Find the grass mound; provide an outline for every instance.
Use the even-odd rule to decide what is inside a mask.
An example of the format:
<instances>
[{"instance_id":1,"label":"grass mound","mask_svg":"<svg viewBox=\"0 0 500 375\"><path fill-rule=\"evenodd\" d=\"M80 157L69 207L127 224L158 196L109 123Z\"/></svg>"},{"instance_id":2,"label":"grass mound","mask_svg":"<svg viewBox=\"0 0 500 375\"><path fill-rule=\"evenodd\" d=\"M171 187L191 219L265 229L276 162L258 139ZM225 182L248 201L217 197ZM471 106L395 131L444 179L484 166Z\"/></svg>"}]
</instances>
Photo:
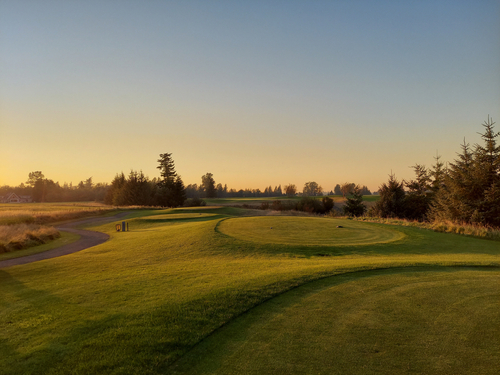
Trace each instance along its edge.
<instances>
[{"instance_id":1,"label":"grass mound","mask_svg":"<svg viewBox=\"0 0 500 375\"><path fill-rule=\"evenodd\" d=\"M234 218L222 221L217 228L222 234L242 240L260 243L294 245L319 246L354 246L387 243L403 239L405 235L400 231L384 228L350 220L317 218L270 216L260 217Z\"/></svg>"}]
</instances>

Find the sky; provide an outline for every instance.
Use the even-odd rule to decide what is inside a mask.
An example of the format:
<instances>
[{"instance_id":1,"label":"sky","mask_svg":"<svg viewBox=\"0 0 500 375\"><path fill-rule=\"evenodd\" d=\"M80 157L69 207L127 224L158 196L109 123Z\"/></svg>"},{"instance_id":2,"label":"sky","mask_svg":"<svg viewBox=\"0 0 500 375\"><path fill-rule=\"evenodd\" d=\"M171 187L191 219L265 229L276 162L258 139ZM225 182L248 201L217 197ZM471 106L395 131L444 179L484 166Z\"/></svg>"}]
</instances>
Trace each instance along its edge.
<instances>
[{"instance_id":1,"label":"sky","mask_svg":"<svg viewBox=\"0 0 500 375\"><path fill-rule=\"evenodd\" d=\"M343 0L154 1L106 0L92 1L0 0L0 185L17 185L27 180L29 172L41 170L47 179L75 184L92 176L94 182L110 182L117 173L140 169L151 178L160 176L157 161L160 153L171 153L184 184L200 183L202 174L212 173L216 182L237 189L296 184L300 191L305 182L315 181L328 191L347 181L367 186L374 192L393 172L399 180L412 178L415 163L431 166L437 153L446 161L453 161L464 140L472 144L480 142L481 124L490 116L497 122L500 116L500 0L347 1Z\"/></svg>"}]
</instances>

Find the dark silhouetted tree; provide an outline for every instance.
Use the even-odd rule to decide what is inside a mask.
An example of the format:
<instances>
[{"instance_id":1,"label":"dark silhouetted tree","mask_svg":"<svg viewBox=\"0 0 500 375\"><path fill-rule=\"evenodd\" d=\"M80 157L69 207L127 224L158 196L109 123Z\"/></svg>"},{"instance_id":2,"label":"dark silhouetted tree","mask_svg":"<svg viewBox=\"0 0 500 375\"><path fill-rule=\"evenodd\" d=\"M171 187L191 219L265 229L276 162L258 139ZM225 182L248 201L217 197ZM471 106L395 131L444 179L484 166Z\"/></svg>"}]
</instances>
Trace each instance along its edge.
<instances>
[{"instance_id":1,"label":"dark silhouetted tree","mask_svg":"<svg viewBox=\"0 0 500 375\"><path fill-rule=\"evenodd\" d=\"M289 184L284 186L285 193L288 197L292 197L296 195L297 189L296 185L294 184Z\"/></svg>"},{"instance_id":2,"label":"dark silhouetted tree","mask_svg":"<svg viewBox=\"0 0 500 375\"><path fill-rule=\"evenodd\" d=\"M321 194L323 190L321 186L317 183L313 181L309 182L306 182L303 189L303 195L306 196L316 196Z\"/></svg>"},{"instance_id":3,"label":"dark silhouetted tree","mask_svg":"<svg viewBox=\"0 0 500 375\"><path fill-rule=\"evenodd\" d=\"M217 194L215 186L215 181L212 173L207 173L201 177L202 181L202 186L207 198L216 198Z\"/></svg>"},{"instance_id":4,"label":"dark silhouetted tree","mask_svg":"<svg viewBox=\"0 0 500 375\"><path fill-rule=\"evenodd\" d=\"M380 198L372 209L370 215L383 217L387 218L404 217L405 211L405 193L403 185L403 182L399 182L396 178L394 174L390 173L388 182L381 185L379 191Z\"/></svg>"},{"instance_id":5,"label":"dark silhouetted tree","mask_svg":"<svg viewBox=\"0 0 500 375\"><path fill-rule=\"evenodd\" d=\"M343 209L344 214L351 217L356 217L364 215L367 211L367 207L363 204L363 200L362 189L359 185L355 185L351 191L351 195L348 197Z\"/></svg>"},{"instance_id":6,"label":"dark silhouetted tree","mask_svg":"<svg viewBox=\"0 0 500 375\"><path fill-rule=\"evenodd\" d=\"M341 190L341 186L338 184L334 187L334 191L333 191L335 195L343 195Z\"/></svg>"},{"instance_id":7,"label":"dark silhouetted tree","mask_svg":"<svg viewBox=\"0 0 500 375\"><path fill-rule=\"evenodd\" d=\"M426 219L429 208L433 198L434 193L431 176L431 171L428 171L426 167L422 165L417 164L413 167L415 174L415 179L404 183L408 189L405 199L405 211L404 216L409 219L422 221Z\"/></svg>"},{"instance_id":8,"label":"dark silhouetted tree","mask_svg":"<svg viewBox=\"0 0 500 375\"><path fill-rule=\"evenodd\" d=\"M334 203L333 199L329 198L328 196L324 196L322 199L322 202L325 213L329 212L333 209L334 205Z\"/></svg>"},{"instance_id":9,"label":"dark silhouetted tree","mask_svg":"<svg viewBox=\"0 0 500 375\"><path fill-rule=\"evenodd\" d=\"M496 226L500 226L500 148L496 143L496 139L500 134L494 131L494 122L489 118L484 124L484 133L480 133L485 145L476 144L473 150L465 141L457 158L450 164L444 179L444 183L437 193L430 212L431 217L436 220L449 220L459 222Z\"/></svg>"},{"instance_id":10,"label":"dark silhouetted tree","mask_svg":"<svg viewBox=\"0 0 500 375\"><path fill-rule=\"evenodd\" d=\"M348 183L346 182L340 186L340 189L341 193L345 199L351 193L355 186L355 184L353 183Z\"/></svg>"}]
</instances>

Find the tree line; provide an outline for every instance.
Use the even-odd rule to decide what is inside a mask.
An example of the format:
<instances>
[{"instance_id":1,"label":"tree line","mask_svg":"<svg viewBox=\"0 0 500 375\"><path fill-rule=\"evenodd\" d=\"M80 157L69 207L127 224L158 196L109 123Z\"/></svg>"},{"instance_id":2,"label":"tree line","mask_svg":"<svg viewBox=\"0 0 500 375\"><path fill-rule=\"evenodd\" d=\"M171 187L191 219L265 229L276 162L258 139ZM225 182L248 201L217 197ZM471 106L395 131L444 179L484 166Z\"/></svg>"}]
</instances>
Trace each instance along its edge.
<instances>
[{"instance_id":1,"label":"tree line","mask_svg":"<svg viewBox=\"0 0 500 375\"><path fill-rule=\"evenodd\" d=\"M11 193L19 195L29 195L34 202L69 202L92 201L103 201L108 189L109 185L104 183L94 183L92 177L82 181L75 185L68 183L61 184L45 177L46 176L40 171L29 172L28 179L26 182L14 187L6 185L0 187L0 196L6 196Z\"/></svg>"},{"instance_id":2,"label":"tree line","mask_svg":"<svg viewBox=\"0 0 500 375\"><path fill-rule=\"evenodd\" d=\"M476 144L472 146L464 140L455 160L445 165L438 155L435 159L435 164L430 168L417 164L413 167L415 174L415 178L409 181L399 181L392 172L388 181L379 188L380 199L369 213L371 216L405 218L413 220L446 221L500 227L500 146L496 144L496 139L500 134L494 131L494 123L489 116L483 124L483 133L479 133L483 144Z\"/></svg>"},{"instance_id":3,"label":"tree line","mask_svg":"<svg viewBox=\"0 0 500 375\"><path fill-rule=\"evenodd\" d=\"M500 227L500 146L495 142L500 133L495 133L493 120L489 117L483 124L482 144L469 145L465 140L454 161L446 164L442 162L440 156L435 156L435 163L429 168L419 163L412 167L416 176L412 179L399 181L391 171L388 182L381 184L378 192L380 199L368 212L369 216L400 218L424 221L443 220ZM159 178L150 179L141 172L131 171L127 177L122 173L117 174L110 184L93 184L92 177L79 182L76 186L58 183L46 178L41 171L30 172L27 182L16 187L0 186L0 196L13 192L19 195L31 195L33 200L39 202L78 201L101 201L114 205L134 205L176 207L187 204L200 204L201 198L269 197L298 196L304 197L291 209L296 209L319 213L328 212L331 202L326 199L319 200L312 197L325 195L323 189L316 181L306 182L300 194L295 184L269 186L264 189L228 189L226 184L216 183L212 173L207 173L201 177L201 183L184 186L182 179L176 172L171 153L164 153L158 160ZM362 196L372 194L366 186L347 182L336 186L326 195L341 195L346 198L344 213L350 216L364 215L367 210L362 201ZM293 203L272 202L273 209L289 209Z\"/></svg>"}]
</instances>

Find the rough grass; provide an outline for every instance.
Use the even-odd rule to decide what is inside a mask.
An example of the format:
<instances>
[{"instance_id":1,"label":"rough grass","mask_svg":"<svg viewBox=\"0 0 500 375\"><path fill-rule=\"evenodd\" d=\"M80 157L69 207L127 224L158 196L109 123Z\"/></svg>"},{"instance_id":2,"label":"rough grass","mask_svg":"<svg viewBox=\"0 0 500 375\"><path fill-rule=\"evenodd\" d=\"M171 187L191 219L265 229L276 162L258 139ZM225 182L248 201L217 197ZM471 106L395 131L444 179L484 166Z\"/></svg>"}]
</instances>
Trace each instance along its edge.
<instances>
[{"instance_id":1,"label":"rough grass","mask_svg":"<svg viewBox=\"0 0 500 375\"><path fill-rule=\"evenodd\" d=\"M38 224L19 224L15 225L0 225L0 253L23 249L43 244L60 237L59 231L53 227L37 225Z\"/></svg>"},{"instance_id":2,"label":"rough grass","mask_svg":"<svg viewBox=\"0 0 500 375\"><path fill-rule=\"evenodd\" d=\"M227 217L244 215L246 211L232 207L214 208L133 212L129 221L130 232L115 232L113 223L94 228L110 234L111 240L96 247L66 256L0 270L0 374L159 374L174 373L173 364L206 337L244 313L268 300L297 287L322 278L361 271L399 267L418 267L468 265L500 267L500 250L497 242L467 237L443 234L412 227L390 227L405 235L402 241L364 246L324 246L320 248L300 245L256 243L224 235L215 230L217 223ZM214 214L214 216L189 217L181 216L171 220L161 214ZM305 337L298 347L306 347L312 342ZM366 226L384 228L383 224L359 223ZM498 362L498 350L491 349L491 356ZM364 332L359 332L358 339L362 341ZM464 314L470 315L470 310L462 310Z\"/></svg>"},{"instance_id":3,"label":"rough grass","mask_svg":"<svg viewBox=\"0 0 500 375\"><path fill-rule=\"evenodd\" d=\"M15 204L0 204L0 225L33 224L44 224L68 220L72 220L89 216L105 214L114 211L114 207L104 205L97 203L91 202L89 203L37 203Z\"/></svg>"},{"instance_id":4,"label":"rough grass","mask_svg":"<svg viewBox=\"0 0 500 375\"><path fill-rule=\"evenodd\" d=\"M58 247L77 241L80 237L79 235L67 232L62 231L58 233L60 233L60 237L56 239L43 244L19 250L4 253L0 253L0 261L17 258L51 250Z\"/></svg>"},{"instance_id":5,"label":"rough grass","mask_svg":"<svg viewBox=\"0 0 500 375\"><path fill-rule=\"evenodd\" d=\"M472 236L480 238L485 238L500 241L500 229L498 228L487 227L480 225L475 225L464 223L457 223L450 221L443 221L423 222L401 219L369 217L364 216L356 218L357 221L363 221L387 224L416 227L428 229L438 232L445 233L451 233L468 236Z\"/></svg>"}]
</instances>

